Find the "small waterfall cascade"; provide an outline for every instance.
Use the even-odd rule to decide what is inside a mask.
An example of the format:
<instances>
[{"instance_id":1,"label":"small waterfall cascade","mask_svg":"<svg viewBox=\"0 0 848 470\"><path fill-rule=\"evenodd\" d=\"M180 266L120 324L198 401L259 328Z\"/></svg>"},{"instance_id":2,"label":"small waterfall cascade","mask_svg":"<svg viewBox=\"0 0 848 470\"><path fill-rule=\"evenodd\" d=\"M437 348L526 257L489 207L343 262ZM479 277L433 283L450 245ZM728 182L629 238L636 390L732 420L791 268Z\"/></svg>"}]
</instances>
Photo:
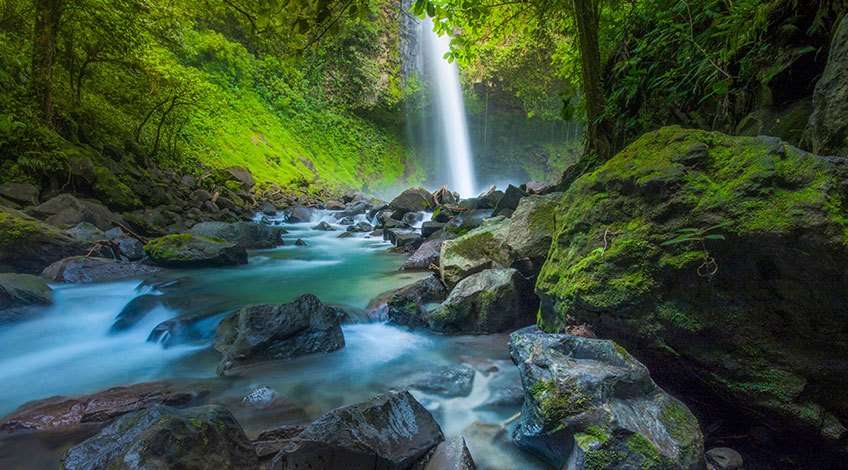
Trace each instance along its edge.
<instances>
[{"instance_id":1,"label":"small waterfall cascade","mask_svg":"<svg viewBox=\"0 0 848 470\"><path fill-rule=\"evenodd\" d=\"M459 192L462 197L474 197L477 189L466 113L458 67L443 57L449 51L450 37L438 36L433 30L433 21L429 18L421 22L406 14L401 28L404 33L402 41L404 63L403 68L404 76L416 76L428 85L430 102L425 105L430 112L429 119L420 120L416 129L409 130L419 142L427 142L427 154L433 161L427 163L431 173L430 185L438 186L445 185L453 191ZM421 110L408 110L408 114Z\"/></svg>"}]
</instances>

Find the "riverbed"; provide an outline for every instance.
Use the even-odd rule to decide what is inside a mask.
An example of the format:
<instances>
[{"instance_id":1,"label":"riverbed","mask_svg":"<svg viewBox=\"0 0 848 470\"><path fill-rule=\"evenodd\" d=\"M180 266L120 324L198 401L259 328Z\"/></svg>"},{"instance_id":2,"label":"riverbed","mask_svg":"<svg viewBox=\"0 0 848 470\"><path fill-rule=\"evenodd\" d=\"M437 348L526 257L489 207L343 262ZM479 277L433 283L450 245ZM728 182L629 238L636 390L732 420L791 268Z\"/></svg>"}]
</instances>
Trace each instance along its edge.
<instances>
[{"instance_id":1,"label":"riverbed","mask_svg":"<svg viewBox=\"0 0 848 470\"><path fill-rule=\"evenodd\" d=\"M412 393L432 412L448 437L463 435L480 469L542 468L534 459L515 448L509 440L509 427L521 405L504 398L506 391L520 388L520 380L507 352L508 335L445 337L367 319L365 313L370 301L382 293L419 280L427 274L399 272L406 256L390 253L391 244L364 234L338 239L339 231L320 231L311 229L318 221L336 222L328 212L318 212L309 223L285 224L284 245L275 249L252 251L247 266L169 272L155 276L154 283L137 280L85 285L54 285L56 301L25 322L1 327L0 336L0 415L5 415L26 402L57 395L71 396L99 391L113 386L160 380L199 383L211 390L210 401L229 406L250 437L276 425L305 423L336 407L359 402L383 392L411 387ZM218 321L241 306L260 303L286 303L307 292L350 313L350 321L343 326L346 347L335 353L312 355L293 360L268 362L241 369L235 377L217 378L215 371L219 356L211 347ZM59 457L75 436L26 434L0 437L0 468L57 468ZM178 298L180 307L158 307L128 330L111 332L116 315L136 296L153 294ZM414 384L434 371L473 368L471 392L452 396L416 389ZM191 318L191 328L178 337L150 334L160 323L177 318ZM274 402L263 408L244 404L243 397L260 388L273 391ZM266 223L281 224L281 218L271 218ZM307 246L295 245L300 238Z\"/></svg>"}]
</instances>

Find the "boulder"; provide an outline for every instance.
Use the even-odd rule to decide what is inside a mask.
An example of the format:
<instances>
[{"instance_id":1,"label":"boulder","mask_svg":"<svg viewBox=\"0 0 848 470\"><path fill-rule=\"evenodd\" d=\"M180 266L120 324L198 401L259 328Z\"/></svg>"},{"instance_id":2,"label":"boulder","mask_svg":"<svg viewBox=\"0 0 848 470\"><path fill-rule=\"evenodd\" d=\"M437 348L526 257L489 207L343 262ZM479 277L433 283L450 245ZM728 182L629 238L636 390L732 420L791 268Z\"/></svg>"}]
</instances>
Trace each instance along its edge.
<instances>
[{"instance_id":1,"label":"boulder","mask_svg":"<svg viewBox=\"0 0 848 470\"><path fill-rule=\"evenodd\" d=\"M350 226L354 224L354 222L353 218L349 216L345 216L338 220L338 225Z\"/></svg>"},{"instance_id":2,"label":"boulder","mask_svg":"<svg viewBox=\"0 0 848 470\"><path fill-rule=\"evenodd\" d=\"M394 323L414 327L427 325L424 319L427 304L443 301L448 294L445 288L437 276L431 275L414 283L391 292L384 297L387 308L387 318Z\"/></svg>"},{"instance_id":3,"label":"boulder","mask_svg":"<svg viewBox=\"0 0 848 470\"><path fill-rule=\"evenodd\" d=\"M336 230L333 226L328 223L324 221L323 221L312 227L313 230L326 231L334 231Z\"/></svg>"},{"instance_id":4,"label":"boulder","mask_svg":"<svg viewBox=\"0 0 848 470\"><path fill-rule=\"evenodd\" d=\"M519 188L513 185L509 185L504 193L503 197L500 198L494 208L493 216L501 215L508 216L517 208L520 201L527 194Z\"/></svg>"},{"instance_id":5,"label":"boulder","mask_svg":"<svg viewBox=\"0 0 848 470\"><path fill-rule=\"evenodd\" d=\"M122 469L131 470L176 468L192 470L237 468L247 470L258 469L258 459L253 446L238 423L229 411L216 404L180 410L166 406L157 406L123 416L107 426L98 434L69 449L63 461L63 468L67 470L103 470Z\"/></svg>"},{"instance_id":6,"label":"boulder","mask_svg":"<svg viewBox=\"0 0 848 470\"><path fill-rule=\"evenodd\" d=\"M417 212L407 212L400 217L400 220L405 224L410 226L414 226L423 220L423 213Z\"/></svg>"},{"instance_id":7,"label":"boulder","mask_svg":"<svg viewBox=\"0 0 848 470\"><path fill-rule=\"evenodd\" d=\"M560 331L572 325L586 324L600 337L615 338L656 373L657 380L705 391L700 400L731 413L752 416L798 446L842 447L848 434L848 397L841 392L848 372L848 331L844 328L848 306L848 230L848 221L837 208L845 207L848 160L815 156L768 137L732 137L717 133L670 127L646 134L596 170L574 181L565 194L557 212L554 240L535 287L541 300L540 323L547 331Z\"/></svg>"},{"instance_id":8,"label":"boulder","mask_svg":"<svg viewBox=\"0 0 848 470\"><path fill-rule=\"evenodd\" d=\"M359 222L355 224L348 227L347 231L351 232L362 233L369 233L373 231L374 227L370 224L366 222Z\"/></svg>"},{"instance_id":9,"label":"boulder","mask_svg":"<svg viewBox=\"0 0 848 470\"><path fill-rule=\"evenodd\" d=\"M64 231L68 235L75 239L83 242L90 243L101 240L106 240L107 238L104 232L92 224L87 222L81 222L73 227Z\"/></svg>"},{"instance_id":10,"label":"boulder","mask_svg":"<svg viewBox=\"0 0 848 470\"><path fill-rule=\"evenodd\" d=\"M435 205L435 201L433 199L433 195L423 188L412 188L404 191L389 203L389 207L400 217L409 212L420 212L433 209Z\"/></svg>"},{"instance_id":11,"label":"boulder","mask_svg":"<svg viewBox=\"0 0 848 470\"><path fill-rule=\"evenodd\" d=\"M442 278L447 285L454 285L465 277L481 270L496 267L510 267L520 270L526 277L534 278L541 268L551 244L555 227L555 215L561 196L560 192L547 195L522 197L511 219L499 217L486 220L481 226L443 244L440 263Z\"/></svg>"},{"instance_id":12,"label":"boulder","mask_svg":"<svg viewBox=\"0 0 848 470\"><path fill-rule=\"evenodd\" d=\"M81 283L106 282L129 278L143 277L159 271L158 267L106 258L77 256L63 259L48 266L42 273L42 277L54 282L71 283Z\"/></svg>"},{"instance_id":13,"label":"boulder","mask_svg":"<svg viewBox=\"0 0 848 470\"><path fill-rule=\"evenodd\" d=\"M454 334L486 334L508 331L531 324L535 321L535 315L538 303L532 292L532 285L516 270L509 268L488 269L465 278L456 285L446 300L437 308L426 315L428 326L435 331Z\"/></svg>"},{"instance_id":14,"label":"boulder","mask_svg":"<svg viewBox=\"0 0 848 470\"><path fill-rule=\"evenodd\" d=\"M526 399L520 419L512 438L519 447L536 455L555 468L582 469L604 468L613 469L653 468L698 470L704 467L703 440L698 421L685 405L669 395L655 384L644 366L613 341L584 338L561 334L546 334L534 326L512 333L509 347L511 357L520 370Z\"/></svg>"},{"instance_id":15,"label":"boulder","mask_svg":"<svg viewBox=\"0 0 848 470\"><path fill-rule=\"evenodd\" d=\"M0 271L10 271L34 274L38 274L48 265L65 257L85 254L88 250L86 244L72 238L55 227L41 222L18 211L0 207Z\"/></svg>"},{"instance_id":16,"label":"boulder","mask_svg":"<svg viewBox=\"0 0 848 470\"><path fill-rule=\"evenodd\" d=\"M245 307L226 318L219 324L215 339L215 349L223 354L218 370L221 375L233 367L243 364L271 360L288 359L307 354L333 351L343 348L345 343L340 323L344 313L335 308L321 303L315 295L305 294L290 303L281 305L258 305Z\"/></svg>"},{"instance_id":17,"label":"boulder","mask_svg":"<svg viewBox=\"0 0 848 470\"><path fill-rule=\"evenodd\" d=\"M287 232L280 227L276 227L249 222L226 223L222 222L203 222L195 225L190 229L190 233L206 237L219 239L235 244L238 248L251 249L259 249L272 248L283 244L282 235Z\"/></svg>"},{"instance_id":18,"label":"boulder","mask_svg":"<svg viewBox=\"0 0 848 470\"><path fill-rule=\"evenodd\" d=\"M808 124L807 133L813 152L823 155L831 155L848 156L848 83L845 79L844 74L848 64L848 16L843 16L833 36L826 67L821 77L816 84L813 96L813 111Z\"/></svg>"},{"instance_id":19,"label":"boulder","mask_svg":"<svg viewBox=\"0 0 848 470\"><path fill-rule=\"evenodd\" d=\"M402 229L390 229L388 230L384 230L383 235L384 240L388 241L399 248L409 247L408 248L413 249L417 248L422 242L421 235L413 231Z\"/></svg>"},{"instance_id":20,"label":"boulder","mask_svg":"<svg viewBox=\"0 0 848 470\"><path fill-rule=\"evenodd\" d=\"M366 402L339 408L329 412L309 425L286 445L274 458L271 469L290 470L302 468L342 468L353 470L392 469L397 470L408 469L424 461L428 455L444 438L440 427L427 410L408 392L397 392L378 396Z\"/></svg>"},{"instance_id":21,"label":"boulder","mask_svg":"<svg viewBox=\"0 0 848 470\"><path fill-rule=\"evenodd\" d=\"M429 240L421 244L421 245L406 261L401 268L401 270L428 270L433 266L438 266L441 247L443 240Z\"/></svg>"},{"instance_id":22,"label":"boulder","mask_svg":"<svg viewBox=\"0 0 848 470\"><path fill-rule=\"evenodd\" d=\"M742 455L733 449L724 447L710 449L705 455L707 466L707 470L744 470L744 463Z\"/></svg>"},{"instance_id":23,"label":"boulder","mask_svg":"<svg viewBox=\"0 0 848 470\"><path fill-rule=\"evenodd\" d=\"M504 192L497 190L496 186L491 186L486 192L480 195L476 199L476 204L474 208L485 209L495 209L500 201L504 196Z\"/></svg>"},{"instance_id":24,"label":"boulder","mask_svg":"<svg viewBox=\"0 0 848 470\"><path fill-rule=\"evenodd\" d=\"M295 206L286 211L286 221L289 223L303 223L310 222L312 217L312 209L307 208L302 206Z\"/></svg>"},{"instance_id":25,"label":"boulder","mask_svg":"<svg viewBox=\"0 0 848 470\"><path fill-rule=\"evenodd\" d=\"M422 223L421 230L422 236L426 238L441 230L445 227L445 224L443 223L431 221L427 221Z\"/></svg>"},{"instance_id":26,"label":"boulder","mask_svg":"<svg viewBox=\"0 0 848 470\"><path fill-rule=\"evenodd\" d=\"M325 203L325 208L328 210L337 211L344 210L346 206L345 205L345 204L339 201L333 200L329 201Z\"/></svg>"},{"instance_id":27,"label":"boulder","mask_svg":"<svg viewBox=\"0 0 848 470\"><path fill-rule=\"evenodd\" d=\"M475 470L476 466L471 454L467 447L464 438L458 437L444 441L438 445L429 458L424 470Z\"/></svg>"},{"instance_id":28,"label":"boulder","mask_svg":"<svg viewBox=\"0 0 848 470\"><path fill-rule=\"evenodd\" d=\"M9 415L0 420L0 430L8 432L53 430L72 427L85 423L104 423L124 414L157 405L186 406L202 400L209 390L185 391L165 382L149 382L135 385L116 387L95 393L72 398L59 396L35 401L25 404Z\"/></svg>"},{"instance_id":29,"label":"boulder","mask_svg":"<svg viewBox=\"0 0 848 470\"><path fill-rule=\"evenodd\" d=\"M434 202L436 206L451 205L457 204L459 201L459 199L454 192L453 194L446 186L442 186L432 194Z\"/></svg>"},{"instance_id":30,"label":"boulder","mask_svg":"<svg viewBox=\"0 0 848 470\"><path fill-rule=\"evenodd\" d=\"M247 254L244 248L240 248L236 244L222 240L189 233L169 235L151 240L144 247L145 252L155 264L166 267L181 268L188 268L247 264Z\"/></svg>"},{"instance_id":31,"label":"boulder","mask_svg":"<svg viewBox=\"0 0 848 470\"><path fill-rule=\"evenodd\" d=\"M15 310L32 305L48 305L52 303L52 290L42 278L33 275L9 273L0 273L0 312L9 309ZM3 312L0 315L0 321L3 317L12 316L16 312Z\"/></svg>"},{"instance_id":32,"label":"boulder","mask_svg":"<svg viewBox=\"0 0 848 470\"><path fill-rule=\"evenodd\" d=\"M131 261L137 261L142 259L145 254L144 249L144 245L142 242L135 238L127 236L123 236L112 240L117 246L120 255Z\"/></svg>"},{"instance_id":33,"label":"boulder","mask_svg":"<svg viewBox=\"0 0 848 470\"><path fill-rule=\"evenodd\" d=\"M123 221L121 217L113 213L99 202L79 199L69 194L61 194L37 206L28 209L28 213L52 225L62 228L72 227L82 222L87 222L102 230L106 230Z\"/></svg>"},{"instance_id":34,"label":"boulder","mask_svg":"<svg viewBox=\"0 0 848 470\"><path fill-rule=\"evenodd\" d=\"M299 238L294 242L295 246L299 246L304 247L310 245L304 240Z\"/></svg>"},{"instance_id":35,"label":"boulder","mask_svg":"<svg viewBox=\"0 0 848 470\"><path fill-rule=\"evenodd\" d=\"M353 232L350 231L346 231L341 233L336 237L339 238L343 239L346 238L353 238L354 236Z\"/></svg>"},{"instance_id":36,"label":"boulder","mask_svg":"<svg viewBox=\"0 0 848 470\"><path fill-rule=\"evenodd\" d=\"M0 198L4 198L19 204L26 206L37 205L39 196L39 188L29 183L22 183L10 182L6 183L0 184Z\"/></svg>"}]
</instances>

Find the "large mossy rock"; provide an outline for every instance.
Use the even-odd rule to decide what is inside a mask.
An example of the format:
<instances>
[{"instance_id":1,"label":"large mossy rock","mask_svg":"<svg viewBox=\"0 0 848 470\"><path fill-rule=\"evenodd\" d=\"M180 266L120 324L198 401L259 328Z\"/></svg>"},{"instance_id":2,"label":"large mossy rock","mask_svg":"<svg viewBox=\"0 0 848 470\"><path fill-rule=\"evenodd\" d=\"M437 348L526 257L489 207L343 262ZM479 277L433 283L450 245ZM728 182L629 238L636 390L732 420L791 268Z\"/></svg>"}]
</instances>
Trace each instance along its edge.
<instances>
[{"instance_id":1,"label":"large mossy rock","mask_svg":"<svg viewBox=\"0 0 848 470\"><path fill-rule=\"evenodd\" d=\"M309 468L322 469L369 470L373 469L400 470L414 468L417 463L423 465L428 455L444 438L440 427L430 413L408 392L396 392L378 396L366 402L339 408L324 415L308 426L293 439L275 456L271 468L277 470L291 470Z\"/></svg>"},{"instance_id":2,"label":"large mossy rock","mask_svg":"<svg viewBox=\"0 0 848 470\"><path fill-rule=\"evenodd\" d=\"M426 315L428 311L429 304L442 302L447 296L447 291L437 276L432 275L391 292L385 296L385 302L386 318L393 323L413 327L421 327L426 326Z\"/></svg>"},{"instance_id":3,"label":"large mossy rock","mask_svg":"<svg viewBox=\"0 0 848 470\"><path fill-rule=\"evenodd\" d=\"M149 241L144 248L145 252L155 264L166 267L185 268L236 265L247 263L247 255L245 249L225 240L187 233L169 235Z\"/></svg>"},{"instance_id":4,"label":"large mossy rock","mask_svg":"<svg viewBox=\"0 0 848 470\"><path fill-rule=\"evenodd\" d=\"M53 226L41 222L18 211L0 207L0 271L11 271L35 274L40 273L45 267L54 262L69 256L82 255L87 251L86 244L72 238Z\"/></svg>"},{"instance_id":5,"label":"large mossy rock","mask_svg":"<svg viewBox=\"0 0 848 470\"><path fill-rule=\"evenodd\" d=\"M441 276L446 285L453 286L467 276L488 268L516 268L530 278L538 273L550 246L555 226L555 215L561 194L555 193L543 196L526 196L517 201L517 206L511 218L496 217L484 221L482 225L459 237L445 242L442 246L440 258Z\"/></svg>"},{"instance_id":6,"label":"large mossy rock","mask_svg":"<svg viewBox=\"0 0 848 470\"><path fill-rule=\"evenodd\" d=\"M512 436L518 446L537 455L554 467L572 470L614 469L699 470L703 468L703 438L698 421L685 405L666 393L653 382L646 367L640 363L613 341L592 339L560 334L546 334L534 326L512 333L510 340L510 355L520 370L525 399L520 421Z\"/></svg>"},{"instance_id":7,"label":"large mossy rock","mask_svg":"<svg viewBox=\"0 0 848 470\"><path fill-rule=\"evenodd\" d=\"M64 470L109 470L178 469L193 470L218 469L258 469L258 460L255 450L239 424L228 410L216 404L182 410L165 406L157 406L123 416L107 426L97 435L68 450L63 462Z\"/></svg>"},{"instance_id":8,"label":"large mossy rock","mask_svg":"<svg viewBox=\"0 0 848 470\"><path fill-rule=\"evenodd\" d=\"M190 233L207 237L220 239L236 244L239 248L252 249L259 249L272 248L283 244L282 236L285 232L284 228L248 222L227 223L223 222L203 222L191 227Z\"/></svg>"},{"instance_id":9,"label":"large mossy rock","mask_svg":"<svg viewBox=\"0 0 848 470\"><path fill-rule=\"evenodd\" d=\"M42 278L28 274L0 273L0 324L22 319L32 312L29 306L46 305L52 304L52 290Z\"/></svg>"},{"instance_id":10,"label":"large mossy rock","mask_svg":"<svg viewBox=\"0 0 848 470\"><path fill-rule=\"evenodd\" d=\"M394 212L396 219L410 212L419 212L435 208L435 202L432 194L425 189L421 188L412 188L404 191L390 202L389 206Z\"/></svg>"},{"instance_id":11,"label":"large mossy rock","mask_svg":"<svg viewBox=\"0 0 848 470\"><path fill-rule=\"evenodd\" d=\"M616 338L659 375L713 392L719 406L750 413L798 439L812 438L839 445L844 442L848 420L848 398L843 392L848 370L848 225L845 202L848 164L844 159L818 157L769 138L731 137L722 134L668 127L645 135L598 169L576 180L562 198L554 242L535 289L541 299L540 326L549 331L558 331L573 323L588 323L600 337Z\"/></svg>"},{"instance_id":12,"label":"large mossy rock","mask_svg":"<svg viewBox=\"0 0 848 470\"><path fill-rule=\"evenodd\" d=\"M288 304L276 305L257 305L245 307L223 320L218 326L214 346L223 356L218 368L219 374L223 374L233 367L248 363L271 360L288 359L307 354L333 351L343 348L345 344L340 322L344 314L340 310L322 303L314 295L304 294Z\"/></svg>"},{"instance_id":13,"label":"large mossy rock","mask_svg":"<svg viewBox=\"0 0 848 470\"><path fill-rule=\"evenodd\" d=\"M810 118L808 128L808 136L814 152L826 155L848 156L848 82L845 78L845 74L848 69L848 16L844 16L837 28L832 41L826 68L816 85L813 100L814 111Z\"/></svg>"},{"instance_id":14,"label":"large mossy rock","mask_svg":"<svg viewBox=\"0 0 848 470\"><path fill-rule=\"evenodd\" d=\"M483 270L468 277L458 283L444 302L426 316L428 326L437 332L456 334L488 334L513 330L534 323L538 303L532 292L532 285L517 270L509 268Z\"/></svg>"}]
</instances>

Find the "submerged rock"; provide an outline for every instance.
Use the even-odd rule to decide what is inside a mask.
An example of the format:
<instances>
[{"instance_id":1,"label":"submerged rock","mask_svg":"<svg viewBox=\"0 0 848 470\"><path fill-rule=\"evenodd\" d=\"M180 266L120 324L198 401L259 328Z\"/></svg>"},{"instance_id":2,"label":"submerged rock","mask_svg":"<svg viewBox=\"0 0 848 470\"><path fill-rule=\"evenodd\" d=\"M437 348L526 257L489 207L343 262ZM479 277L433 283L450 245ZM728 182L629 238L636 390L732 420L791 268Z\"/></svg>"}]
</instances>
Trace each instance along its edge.
<instances>
[{"instance_id":1,"label":"submerged rock","mask_svg":"<svg viewBox=\"0 0 848 470\"><path fill-rule=\"evenodd\" d=\"M313 230L326 231L334 231L336 230L333 226L328 223L324 221L323 221L312 227Z\"/></svg>"},{"instance_id":2,"label":"submerged rock","mask_svg":"<svg viewBox=\"0 0 848 470\"><path fill-rule=\"evenodd\" d=\"M143 264L105 258L78 256L63 259L52 264L43 270L42 276L50 281L68 283L81 283L106 282L129 278L141 277L158 272L160 268Z\"/></svg>"},{"instance_id":3,"label":"submerged rock","mask_svg":"<svg viewBox=\"0 0 848 470\"><path fill-rule=\"evenodd\" d=\"M199 402L208 391L204 389L194 390L183 390L173 385L163 382L149 382L135 385L116 387L92 394L72 398L59 396L31 402L23 405L11 414L0 420L0 430L9 432L27 430L47 430L71 427L84 423L100 423L109 421L124 414L157 405L184 406Z\"/></svg>"},{"instance_id":4,"label":"submerged rock","mask_svg":"<svg viewBox=\"0 0 848 470\"><path fill-rule=\"evenodd\" d=\"M9 271L33 274L39 274L45 267L54 262L69 256L83 255L88 251L87 244L74 239L53 226L41 222L18 211L0 206L0 271Z\"/></svg>"},{"instance_id":5,"label":"submerged rock","mask_svg":"<svg viewBox=\"0 0 848 470\"><path fill-rule=\"evenodd\" d=\"M671 127L648 133L593 172L576 180L565 194L557 212L555 239L535 288L541 300L540 323L546 330L557 331L572 325L587 324L600 337L616 338L659 375L705 391L711 406L752 416L792 441L843 448L848 433L848 395L844 395L844 377L848 377L848 277L844 274L848 261L848 219L841 215L848 202L843 184L848 178L848 160L814 156L772 138L732 137L717 133ZM675 373L685 366L686 374Z\"/></svg>"},{"instance_id":6,"label":"submerged rock","mask_svg":"<svg viewBox=\"0 0 848 470\"><path fill-rule=\"evenodd\" d=\"M441 429L430 413L407 392L396 392L378 396L366 402L334 409L309 425L286 445L274 458L271 469L290 470L304 468L344 468L350 470L395 469L408 469L420 462L444 439Z\"/></svg>"},{"instance_id":7,"label":"submerged rock","mask_svg":"<svg viewBox=\"0 0 848 470\"><path fill-rule=\"evenodd\" d=\"M158 406L121 417L103 429L99 434L68 450L63 462L63 468L67 470L159 469L174 468L201 470L235 468L249 470L258 468L258 460L253 446L232 414L224 408L216 405L209 405L181 410L165 406Z\"/></svg>"},{"instance_id":8,"label":"submerged rock","mask_svg":"<svg viewBox=\"0 0 848 470\"><path fill-rule=\"evenodd\" d=\"M253 249L259 249L272 248L283 244L282 235L287 232L280 227L276 227L267 225L248 222L227 223L221 222L204 222L195 225L190 229L190 233L211 238L219 239L235 244L238 248Z\"/></svg>"},{"instance_id":9,"label":"submerged rock","mask_svg":"<svg viewBox=\"0 0 848 470\"><path fill-rule=\"evenodd\" d=\"M429 371L419 373L412 376L403 381L404 386L410 388L421 391L446 397L453 397L468 396L472 391L475 372L473 368L464 364L454 366L448 366Z\"/></svg>"},{"instance_id":10,"label":"submerged rock","mask_svg":"<svg viewBox=\"0 0 848 470\"><path fill-rule=\"evenodd\" d=\"M335 308L321 303L315 295L305 294L290 303L281 305L258 305L245 307L222 321L218 327L215 339L215 347L223 356L218 368L219 374L223 374L233 367L249 363L290 358L312 353L335 351L344 347L345 343L340 324L343 313Z\"/></svg>"},{"instance_id":11,"label":"submerged rock","mask_svg":"<svg viewBox=\"0 0 848 470\"><path fill-rule=\"evenodd\" d=\"M695 470L703 468L703 438L697 420L683 404L666 393L654 383L645 367L614 342L557 334L545 334L533 326L511 334L510 353L521 374L525 395L525 401L520 421L513 434L513 439L518 446L537 455L556 468L580 469L605 468L625 469L636 468L654 468Z\"/></svg>"},{"instance_id":12,"label":"submerged rock","mask_svg":"<svg viewBox=\"0 0 848 470\"><path fill-rule=\"evenodd\" d=\"M152 240L145 245L145 251L153 263L164 267L189 268L247 264L247 254L244 248L239 247L233 243L218 239L186 233L166 236Z\"/></svg>"},{"instance_id":13,"label":"submerged rock","mask_svg":"<svg viewBox=\"0 0 848 470\"><path fill-rule=\"evenodd\" d=\"M459 333L483 334L507 331L531 324L535 321L535 315L538 303L533 294L531 284L515 269L488 269L468 277L459 282L444 302L426 316L428 326L435 331L454 334Z\"/></svg>"},{"instance_id":14,"label":"submerged rock","mask_svg":"<svg viewBox=\"0 0 848 470\"><path fill-rule=\"evenodd\" d=\"M369 233L373 231L374 227L370 224L366 222L359 222L355 224L348 227L347 231L351 232L362 233Z\"/></svg>"}]
</instances>

